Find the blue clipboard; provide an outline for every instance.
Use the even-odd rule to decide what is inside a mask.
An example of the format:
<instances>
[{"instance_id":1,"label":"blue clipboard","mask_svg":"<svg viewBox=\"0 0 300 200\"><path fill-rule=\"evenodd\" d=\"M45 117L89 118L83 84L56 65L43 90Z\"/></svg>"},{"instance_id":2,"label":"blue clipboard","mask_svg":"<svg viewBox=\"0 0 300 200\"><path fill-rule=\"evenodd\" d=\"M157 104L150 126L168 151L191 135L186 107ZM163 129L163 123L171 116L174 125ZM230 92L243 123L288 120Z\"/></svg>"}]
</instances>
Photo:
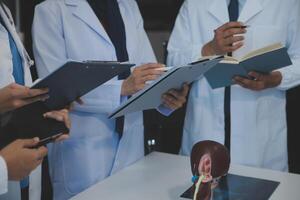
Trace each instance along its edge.
<instances>
[{"instance_id":1,"label":"blue clipboard","mask_svg":"<svg viewBox=\"0 0 300 200\"><path fill-rule=\"evenodd\" d=\"M65 108L68 105L89 92L115 77L129 70L134 64L126 64L117 62L103 61L86 61L82 62L70 61L65 64L49 75L31 87L32 89L45 88L49 88L49 98L43 103L51 110L56 110Z\"/></svg>"},{"instance_id":2,"label":"blue clipboard","mask_svg":"<svg viewBox=\"0 0 300 200\"><path fill-rule=\"evenodd\" d=\"M157 108L161 103L161 98L164 93L171 89L175 88L181 88L184 83L189 84L193 82L201 79L207 71L208 71L214 66L219 63L219 61L223 59L223 56L209 59L204 59L197 62L193 63L183 66L178 67L174 67L163 75L158 79L146 87L142 90L135 94L125 102L119 106L116 110L109 115L109 118L114 118L122 116L128 113Z\"/></svg>"}]
</instances>

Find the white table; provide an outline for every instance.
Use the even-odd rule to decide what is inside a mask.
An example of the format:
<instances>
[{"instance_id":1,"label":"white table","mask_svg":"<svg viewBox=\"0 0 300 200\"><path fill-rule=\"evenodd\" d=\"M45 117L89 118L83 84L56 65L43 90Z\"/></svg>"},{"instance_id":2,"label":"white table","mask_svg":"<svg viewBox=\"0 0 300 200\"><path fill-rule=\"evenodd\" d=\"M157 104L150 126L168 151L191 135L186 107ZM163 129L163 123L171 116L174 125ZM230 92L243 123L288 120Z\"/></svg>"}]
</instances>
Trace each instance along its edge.
<instances>
[{"instance_id":1,"label":"white table","mask_svg":"<svg viewBox=\"0 0 300 200\"><path fill-rule=\"evenodd\" d=\"M83 192L73 198L75 200L141 200L170 200L183 199L179 197L183 192L191 186L191 177L190 162L188 157L179 156L154 152L131 166L95 185ZM280 182L279 186L271 197L271 199L280 200L300 200L300 175L291 174L267 170L253 168L235 165L232 165L230 169L230 173L249 177L260 178Z\"/></svg>"}]
</instances>

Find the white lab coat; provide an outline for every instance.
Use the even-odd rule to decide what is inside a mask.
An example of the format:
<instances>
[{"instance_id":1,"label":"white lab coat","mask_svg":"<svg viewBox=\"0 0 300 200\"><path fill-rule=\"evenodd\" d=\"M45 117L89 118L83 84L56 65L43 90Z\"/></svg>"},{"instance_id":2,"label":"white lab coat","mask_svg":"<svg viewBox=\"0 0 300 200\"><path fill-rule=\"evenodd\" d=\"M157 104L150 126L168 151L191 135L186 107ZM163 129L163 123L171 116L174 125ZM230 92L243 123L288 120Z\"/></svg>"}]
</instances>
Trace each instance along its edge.
<instances>
[{"instance_id":1,"label":"white lab coat","mask_svg":"<svg viewBox=\"0 0 300 200\"><path fill-rule=\"evenodd\" d=\"M11 83L15 82L13 75L13 71L12 56L10 48L8 33L6 29L0 24L0 42L1 46L0 51L0 88L4 87ZM30 86L32 83L32 78L30 72L30 66L33 65L33 62L28 55L15 29L14 22L9 9L5 7L6 13L0 6L0 14L8 30L11 34L16 44L20 54L23 61L24 75L25 85ZM29 190L30 200L39 200L41 195L41 168L39 167L31 173L30 178L30 186ZM10 182L8 185L8 193L0 196L0 199L20 199L20 182Z\"/></svg>"},{"instance_id":2,"label":"white lab coat","mask_svg":"<svg viewBox=\"0 0 300 200\"><path fill-rule=\"evenodd\" d=\"M0 195L5 194L8 190L8 171L6 163L2 156L0 156Z\"/></svg>"},{"instance_id":3,"label":"white lab coat","mask_svg":"<svg viewBox=\"0 0 300 200\"><path fill-rule=\"evenodd\" d=\"M282 83L277 88L269 89L259 92L251 91L236 85L232 87L231 100L231 158L233 163L285 171L288 169L287 150L287 136L286 113L285 107L286 103L285 92L289 88L300 85L300 0L247 0L238 20L250 26L253 36L252 50L277 42L282 42L287 48L293 62L292 66L280 70L283 76ZM176 24L169 43L168 49L169 53L168 60L168 65L178 65L197 60L201 55L202 46L212 40L215 29L229 21L226 0L186 0L181 9L177 19ZM182 146L181 150L182 154L189 155L194 144L199 141L208 139L224 143L224 88L212 90L205 78L193 84L190 93L184 127Z\"/></svg>"},{"instance_id":4,"label":"white lab coat","mask_svg":"<svg viewBox=\"0 0 300 200\"><path fill-rule=\"evenodd\" d=\"M118 135L115 131L115 120L108 119L108 114L120 105L122 100L120 94L122 81L114 79L101 86L82 98L84 102L83 106L76 105L71 115L72 125L69 139L60 144L54 144L49 150L50 172L53 184L55 199L66 199L80 192L110 175L131 164L144 156L143 112L134 113L126 115L123 136L119 143ZM34 52L39 76L44 77L62 65L69 60L116 60L115 49L109 37L88 3L84 0L47 0L36 7L33 29ZM135 0L118 0L121 13L125 24L127 47L130 62L138 65L143 63L156 62L152 48L143 27L143 21Z\"/></svg>"}]
</instances>

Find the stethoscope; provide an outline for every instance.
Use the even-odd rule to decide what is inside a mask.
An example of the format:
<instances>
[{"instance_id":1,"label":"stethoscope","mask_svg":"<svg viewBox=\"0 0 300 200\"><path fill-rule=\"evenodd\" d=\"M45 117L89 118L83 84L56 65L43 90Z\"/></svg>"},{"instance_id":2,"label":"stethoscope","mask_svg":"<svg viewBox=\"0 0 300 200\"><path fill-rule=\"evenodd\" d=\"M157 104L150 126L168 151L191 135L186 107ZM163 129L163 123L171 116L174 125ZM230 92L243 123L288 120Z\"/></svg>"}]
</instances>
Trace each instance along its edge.
<instances>
[{"instance_id":1,"label":"stethoscope","mask_svg":"<svg viewBox=\"0 0 300 200\"><path fill-rule=\"evenodd\" d=\"M10 15L8 13L5 7L4 6L2 1L0 1L0 4L3 11L9 21L10 25L14 26L14 22ZM24 55L26 58L26 60L29 66L30 67L34 65L34 62L30 57L28 53L24 47L23 48Z\"/></svg>"}]
</instances>

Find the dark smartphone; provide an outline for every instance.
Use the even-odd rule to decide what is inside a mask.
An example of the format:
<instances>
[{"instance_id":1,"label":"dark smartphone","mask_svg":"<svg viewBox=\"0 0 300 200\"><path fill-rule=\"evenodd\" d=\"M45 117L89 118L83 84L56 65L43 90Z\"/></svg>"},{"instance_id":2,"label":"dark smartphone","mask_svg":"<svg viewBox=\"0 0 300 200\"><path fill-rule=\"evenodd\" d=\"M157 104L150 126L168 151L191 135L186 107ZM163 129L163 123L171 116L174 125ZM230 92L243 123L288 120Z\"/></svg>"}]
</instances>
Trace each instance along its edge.
<instances>
[{"instance_id":1,"label":"dark smartphone","mask_svg":"<svg viewBox=\"0 0 300 200\"><path fill-rule=\"evenodd\" d=\"M53 142L61 136L64 134L62 133L60 134L58 134L44 139L40 140L38 144L32 148L38 148L43 146L47 146L46 145Z\"/></svg>"}]
</instances>

